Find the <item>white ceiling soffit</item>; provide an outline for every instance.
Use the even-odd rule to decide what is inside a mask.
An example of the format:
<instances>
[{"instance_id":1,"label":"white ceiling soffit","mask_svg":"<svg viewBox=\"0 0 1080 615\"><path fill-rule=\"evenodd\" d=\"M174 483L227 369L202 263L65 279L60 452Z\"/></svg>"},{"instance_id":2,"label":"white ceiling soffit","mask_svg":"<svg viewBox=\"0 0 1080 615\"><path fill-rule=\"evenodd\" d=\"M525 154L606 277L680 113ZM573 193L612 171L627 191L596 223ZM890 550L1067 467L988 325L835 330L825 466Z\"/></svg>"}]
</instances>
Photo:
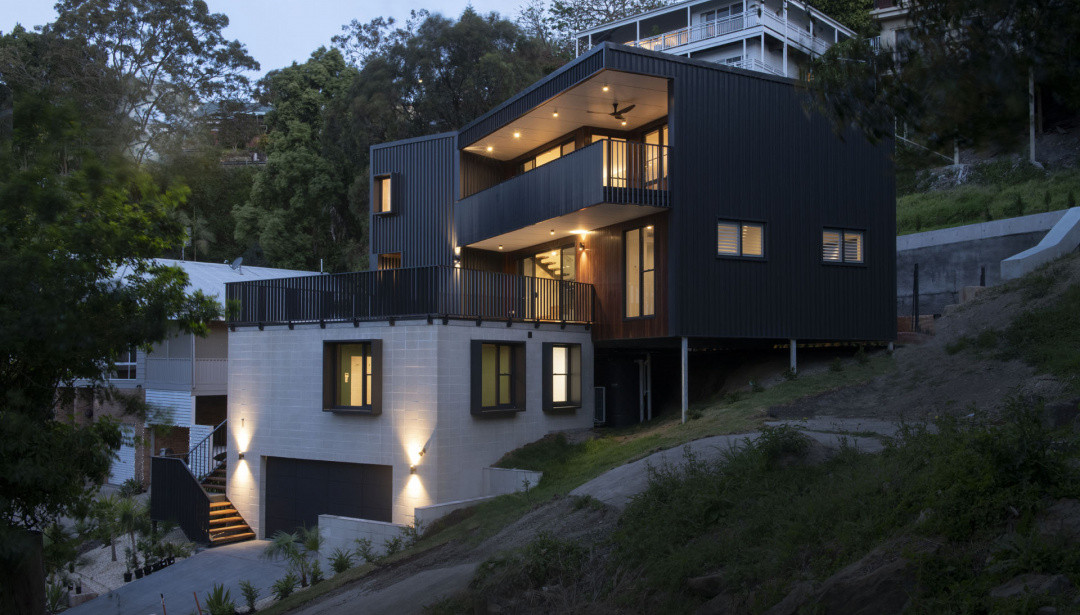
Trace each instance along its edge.
<instances>
[{"instance_id":1,"label":"white ceiling soffit","mask_svg":"<svg viewBox=\"0 0 1080 615\"><path fill-rule=\"evenodd\" d=\"M577 233L581 231L591 231L655 213L666 211L666 209L646 206L605 203L586 208L552 219L471 244L467 247L507 253L544 243L549 241L571 237L577 238ZM588 246L588 236L584 240Z\"/></svg>"},{"instance_id":2,"label":"white ceiling soffit","mask_svg":"<svg viewBox=\"0 0 1080 615\"><path fill-rule=\"evenodd\" d=\"M466 147L465 151L504 161L518 157L582 126L591 126L615 130L632 130L667 115L668 88L667 79L609 70L605 70L549 100L495 132ZM625 114L626 125L609 115L616 101L620 109L635 104L634 109Z\"/></svg>"}]
</instances>

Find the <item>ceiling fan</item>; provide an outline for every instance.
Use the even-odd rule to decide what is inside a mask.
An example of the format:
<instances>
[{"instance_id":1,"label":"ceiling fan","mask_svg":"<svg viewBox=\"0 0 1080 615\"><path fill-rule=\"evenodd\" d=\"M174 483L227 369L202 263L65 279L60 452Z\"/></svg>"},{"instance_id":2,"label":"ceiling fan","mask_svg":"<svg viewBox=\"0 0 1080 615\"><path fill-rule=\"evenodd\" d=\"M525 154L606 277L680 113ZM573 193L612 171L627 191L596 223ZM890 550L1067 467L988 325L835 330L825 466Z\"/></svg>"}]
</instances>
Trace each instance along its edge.
<instances>
[{"instance_id":1,"label":"ceiling fan","mask_svg":"<svg viewBox=\"0 0 1080 615\"><path fill-rule=\"evenodd\" d=\"M625 120L624 114L629 112L637 106L635 104L631 104L619 110L619 104L617 101L612 104L613 108L613 112L610 113L596 112L589 110L586 112L593 114L598 114L609 115L618 120Z\"/></svg>"}]
</instances>

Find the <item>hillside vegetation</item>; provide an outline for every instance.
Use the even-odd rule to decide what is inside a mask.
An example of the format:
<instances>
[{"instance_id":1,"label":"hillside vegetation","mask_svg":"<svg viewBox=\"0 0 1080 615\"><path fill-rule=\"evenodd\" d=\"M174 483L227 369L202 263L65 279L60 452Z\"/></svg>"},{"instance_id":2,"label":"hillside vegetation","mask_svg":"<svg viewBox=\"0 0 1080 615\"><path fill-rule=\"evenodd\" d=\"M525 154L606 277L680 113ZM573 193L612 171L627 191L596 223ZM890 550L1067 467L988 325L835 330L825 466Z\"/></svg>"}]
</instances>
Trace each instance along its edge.
<instances>
[{"instance_id":1,"label":"hillside vegetation","mask_svg":"<svg viewBox=\"0 0 1080 615\"><path fill-rule=\"evenodd\" d=\"M912 192L899 196L897 202L897 233L901 235L1063 209L1075 206L1080 195L1080 170L1068 169L1046 172L1030 165L1006 159L970 166L965 184L945 189L930 189L931 176L925 173L909 178L909 184L897 186L901 191L906 188Z\"/></svg>"}]
</instances>

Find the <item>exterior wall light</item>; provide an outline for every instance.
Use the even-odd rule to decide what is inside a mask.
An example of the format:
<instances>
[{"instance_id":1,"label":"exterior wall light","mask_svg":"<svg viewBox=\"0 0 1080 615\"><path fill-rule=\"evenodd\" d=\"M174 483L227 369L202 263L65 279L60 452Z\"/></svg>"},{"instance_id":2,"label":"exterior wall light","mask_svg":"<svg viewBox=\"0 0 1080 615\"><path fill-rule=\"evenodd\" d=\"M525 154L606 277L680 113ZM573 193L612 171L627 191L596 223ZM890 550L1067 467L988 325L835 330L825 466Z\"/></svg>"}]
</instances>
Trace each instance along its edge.
<instances>
[{"instance_id":1,"label":"exterior wall light","mask_svg":"<svg viewBox=\"0 0 1080 615\"><path fill-rule=\"evenodd\" d=\"M517 131L516 130L513 134L514 139L515 138L519 138L521 137L521 133Z\"/></svg>"},{"instance_id":2,"label":"exterior wall light","mask_svg":"<svg viewBox=\"0 0 1080 615\"><path fill-rule=\"evenodd\" d=\"M417 472L417 466L415 465L411 465L410 468L410 473L411 475L415 475Z\"/></svg>"},{"instance_id":3,"label":"exterior wall light","mask_svg":"<svg viewBox=\"0 0 1080 615\"><path fill-rule=\"evenodd\" d=\"M501 244L498 245L498 250L503 250L504 248L505 247Z\"/></svg>"},{"instance_id":4,"label":"exterior wall light","mask_svg":"<svg viewBox=\"0 0 1080 615\"><path fill-rule=\"evenodd\" d=\"M493 152L493 146L487 146L486 151L490 153Z\"/></svg>"},{"instance_id":5,"label":"exterior wall light","mask_svg":"<svg viewBox=\"0 0 1080 615\"><path fill-rule=\"evenodd\" d=\"M239 452L238 455L238 460L239 460L243 461L245 458L245 453L243 452Z\"/></svg>"},{"instance_id":6,"label":"exterior wall light","mask_svg":"<svg viewBox=\"0 0 1080 615\"><path fill-rule=\"evenodd\" d=\"M558 110L556 108L553 112L553 116L554 118L558 118L559 116Z\"/></svg>"},{"instance_id":7,"label":"exterior wall light","mask_svg":"<svg viewBox=\"0 0 1080 615\"><path fill-rule=\"evenodd\" d=\"M610 88L609 87L609 86L605 84L602 88L603 93L604 92L608 92Z\"/></svg>"},{"instance_id":8,"label":"exterior wall light","mask_svg":"<svg viewBox=\"0 0 1080 615\"><path fill-rule=\"evenodd\" d=\"M579 249L583 251L585 250L585 244L582 240L580 243L579 241Z\"/></svg>"}]
</instances>

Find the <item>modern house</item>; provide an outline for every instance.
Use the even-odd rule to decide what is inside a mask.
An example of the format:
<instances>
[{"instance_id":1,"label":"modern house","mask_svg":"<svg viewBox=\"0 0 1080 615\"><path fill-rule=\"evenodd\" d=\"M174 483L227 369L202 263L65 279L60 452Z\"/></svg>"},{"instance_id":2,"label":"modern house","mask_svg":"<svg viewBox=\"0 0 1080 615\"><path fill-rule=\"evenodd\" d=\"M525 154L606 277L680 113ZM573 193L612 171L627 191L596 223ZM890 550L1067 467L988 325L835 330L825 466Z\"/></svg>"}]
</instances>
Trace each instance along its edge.
<instances>
[{"instance_id":1,"label":"modern house","mask_svg":"<svg viewBox=\"0 0 1080 615\"><path fill-rule=\"evenodd\" d=\"M429 519L466 501L506 490L509 474L491 467L504 453L553 431L589 427L599 418L618 424L643 420L671 404L686 409L690 358L747 349L827 341L892 340L896 334L895 205L891 139L874 145L852 130L838 136L826 119L810 112L792 80L636 47L603 42L458 131L371 147L370 271L228 284L227 298L238 306L229 323L227 496L259 537L316 523L332 538L347 530L374 536L414 519Z\"/></svg>"},{"instance_id":2,"label":"modern house","mask_svg":"<svg viewBox=\"0 0 1080 615\"><path fill-rule=\"evenodd\" d=\"M577 54L587 53L596 45L605 42L619 43L654 51L662 51L693 59L705 60L775 75L795 78L805 76L810 58L823 54L835 43L854 36L854 32L826 14L797 0L687 0L575 33Z\"/></svg>"}]
</instances>

